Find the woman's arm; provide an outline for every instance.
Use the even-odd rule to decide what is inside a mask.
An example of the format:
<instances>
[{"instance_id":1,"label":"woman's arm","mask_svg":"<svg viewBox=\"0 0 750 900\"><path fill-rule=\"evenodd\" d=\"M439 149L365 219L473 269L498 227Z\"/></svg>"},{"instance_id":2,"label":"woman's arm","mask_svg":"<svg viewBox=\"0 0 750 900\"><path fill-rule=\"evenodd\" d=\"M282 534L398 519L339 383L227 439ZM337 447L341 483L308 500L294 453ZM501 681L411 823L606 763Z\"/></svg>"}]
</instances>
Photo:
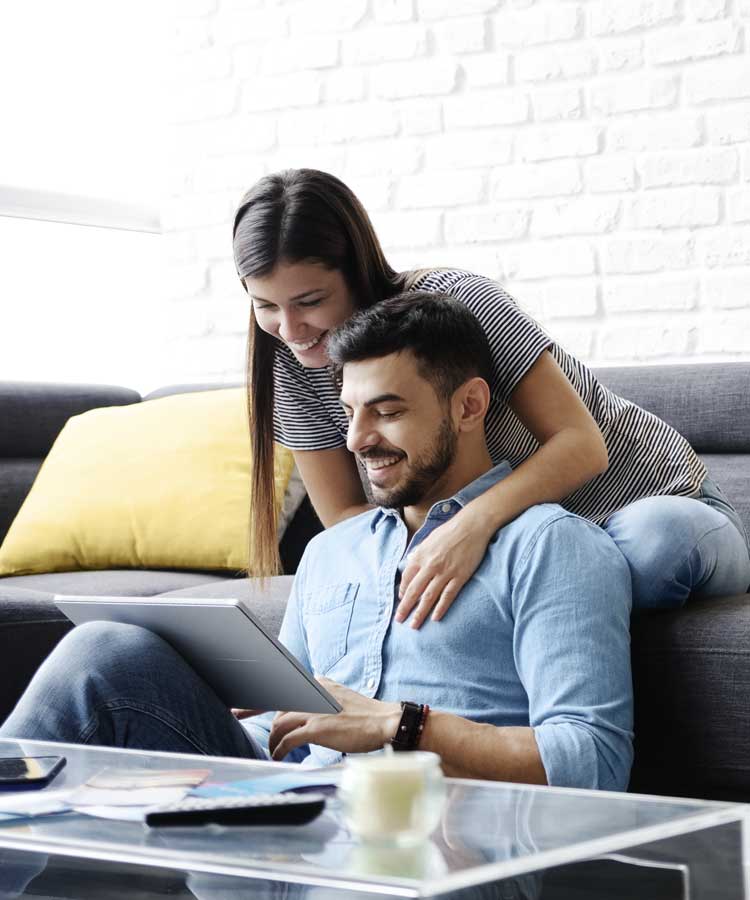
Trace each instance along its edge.
<instances>
[{"instance_id":1,"label":"woman's arm","mask_svg":"<svg viewBox=\"0 0 750 900\"><path fill-rule=\"evenodd\" d=\"M545 351L522 379L509 399L508 404L518 418L540 445L536 452L515 469L513 473L476 501L490 535L534 504L560 501L606 470L608 463L607 448L597 423L549 351Z\"/></svg>"},{"instance_id":2,"label":"woman's arm","mask_svg":"<svg viewBox=\"0 0 750 900\"><path fill-rule=\"evenodd\" d=\"M313 506L324 527L328 528L340 521L363 512L373 507L367 502L354 457L345 447L328 450L305 451L297 450L293 451L295 461Z\"/></svg>"},{"instance_id":3,"label":"woman's arm","mask_svg":"<svg viewBox=\"0 0 750 900\"><path fill-rule=\"evenodd\" d=\"M519 383L507 403L540 445L536 452L504 479L471 502L448 522L437 529L413 552L402 576L396 621L403 621L414 608L410 624L418 628L433 608L432 618L439 621L483 558L488 542L497 530L535 504L561 500L607 469L608 462L606 445L596 422L550 353L545 350Z\"/></svg>"}]
</instances>

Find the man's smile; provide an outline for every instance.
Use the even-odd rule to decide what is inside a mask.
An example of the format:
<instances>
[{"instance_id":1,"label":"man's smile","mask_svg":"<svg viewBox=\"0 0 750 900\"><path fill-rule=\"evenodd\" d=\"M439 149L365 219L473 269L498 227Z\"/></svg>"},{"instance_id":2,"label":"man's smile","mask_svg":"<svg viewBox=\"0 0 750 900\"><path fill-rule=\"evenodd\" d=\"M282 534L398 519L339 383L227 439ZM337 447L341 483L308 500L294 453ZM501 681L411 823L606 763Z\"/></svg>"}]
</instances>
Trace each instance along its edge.
<instances>
[{"instance_id":1,"label":"man's smile","mask_svg":"<svg viewBox=\"0 0 750 900\"><path fill-rule=\"evenodd\" d=\"M363 461L365 465L369 480L376 484L388 480L396 466L405 459L405 455L398 455L394 454L387 456L364 457Z\"/></svg>"}]
</instances>

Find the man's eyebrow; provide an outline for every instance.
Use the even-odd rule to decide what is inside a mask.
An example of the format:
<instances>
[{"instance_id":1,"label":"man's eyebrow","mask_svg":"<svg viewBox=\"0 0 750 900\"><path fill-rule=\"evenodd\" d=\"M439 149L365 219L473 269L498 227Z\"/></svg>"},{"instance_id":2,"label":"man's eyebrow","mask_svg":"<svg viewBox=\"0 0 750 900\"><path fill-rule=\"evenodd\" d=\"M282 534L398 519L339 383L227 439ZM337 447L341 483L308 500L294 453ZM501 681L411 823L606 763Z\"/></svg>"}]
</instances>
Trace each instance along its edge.
<instances>
[{"instance_id":1,"label":"man's eyebrow","mask_svg":"<svg viewBox=\"0 0 750 900\"><path fill-rule=\"evenodd\" d=\"M381 403L392 402L405 402L405 398L395 393L384 393L364 402L364 406L367 408ZM352 408L342 399L341 401L342 405L348 408Z\"/></svg>"},{"instance_id":2,"label":"man's eyebrow","mask_svg":"<svg viewBox=\"0 0 750 900\"><path fill-rule=\"evenodd\" d=\"M291 302L294 302L305 298L317 293L325 291L327 289L323 287L307 291L289 298ZM256 295L251 295L251 298L255 301L265 303L269 303L273 302Z\"/></svg>"}]
</instances>

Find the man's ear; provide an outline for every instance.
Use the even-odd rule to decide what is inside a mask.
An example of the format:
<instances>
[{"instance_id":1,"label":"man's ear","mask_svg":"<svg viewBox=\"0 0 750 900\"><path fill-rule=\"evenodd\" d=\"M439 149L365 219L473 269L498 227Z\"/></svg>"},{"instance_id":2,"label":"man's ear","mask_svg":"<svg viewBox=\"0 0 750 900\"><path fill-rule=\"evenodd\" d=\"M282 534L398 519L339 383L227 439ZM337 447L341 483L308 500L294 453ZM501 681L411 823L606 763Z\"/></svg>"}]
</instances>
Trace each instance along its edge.
<instances>
[{"instance_id":1,"label":"man's ear","mask_svg":"<svg viewBox=\"0 0 750 900\"><path fill-rule=\"evenodd\" d=\"M488 383L482 378L478 376L470 379L458 388L454 396L454 406L457 416L457 425L459 430L466 432L472 431L478 427L483 427L490 400L490 389Z\"/></svg>"}]
</instances>

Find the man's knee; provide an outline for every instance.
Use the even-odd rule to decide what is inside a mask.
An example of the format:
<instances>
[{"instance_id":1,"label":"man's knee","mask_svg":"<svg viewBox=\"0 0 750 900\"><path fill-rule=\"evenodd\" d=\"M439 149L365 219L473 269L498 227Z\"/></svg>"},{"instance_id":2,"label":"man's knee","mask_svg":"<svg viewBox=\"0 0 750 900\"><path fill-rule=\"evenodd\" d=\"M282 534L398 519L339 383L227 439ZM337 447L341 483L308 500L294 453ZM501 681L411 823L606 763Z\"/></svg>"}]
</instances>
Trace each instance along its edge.
<instances>
[{"instance_id":1,"label":"man's knee","mask_svg":"<svg viewBox=\"0 0 750 900\"><path fill-rule=\"evenodd\" d=\"M62 639L47 662L52 665L63 662L68 672L76 671L80 673L93 670L100 672L131 666L139 666L145 658L168 647L166 643L151 631L136 625L103 621L93 621L77 626Z\"/></svg>"},{"instance_id":2,"label":"man's knee","mask_svg":"<svg viewBox=\"0 0 750 900\"><path fill-rule=\"evenodd\" d=\"M106 649L108 653L132 652L154 635L146 629L139 626L122 623L103 621L92 621L77 626L62 639L57 648L79 653L97 653Z\"/></svg>"}]
</instances>

